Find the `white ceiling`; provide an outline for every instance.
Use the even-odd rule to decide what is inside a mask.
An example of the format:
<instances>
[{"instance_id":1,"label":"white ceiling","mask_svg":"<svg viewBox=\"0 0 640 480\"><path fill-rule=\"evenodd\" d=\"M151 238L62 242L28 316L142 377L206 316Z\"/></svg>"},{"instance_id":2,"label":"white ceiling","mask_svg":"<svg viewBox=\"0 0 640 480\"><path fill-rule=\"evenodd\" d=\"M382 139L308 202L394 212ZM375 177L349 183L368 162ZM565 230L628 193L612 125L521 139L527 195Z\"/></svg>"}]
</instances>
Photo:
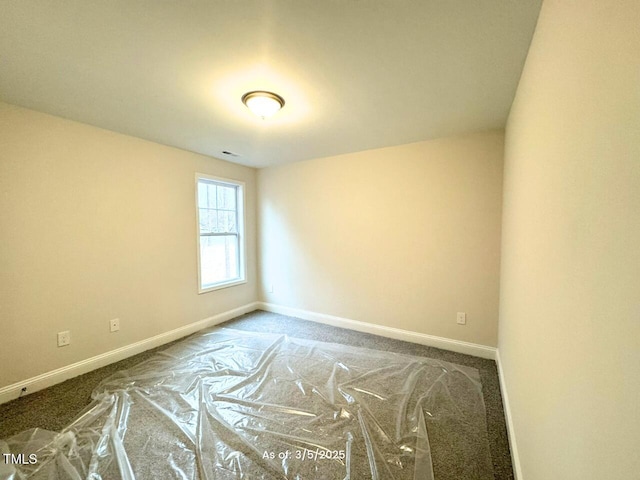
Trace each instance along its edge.
<instances>
[{"instance_id":1,"label":"white ceiling","mask_svg":"<svg viewBox=\"0 0 640 480\"><path fill-rule=\"evenodd\" d=\"M541 0L193 0L64 0L60 1L0 0L0 100L168 145L258 167L411 142L460 133L504 127L538 15ZM239 100L243 93L256 89L269 89L285 97L286 107L266 122L253 116ZM223 155L223 149L241 154L236 159Z\"/></svg>"}]
</instances>

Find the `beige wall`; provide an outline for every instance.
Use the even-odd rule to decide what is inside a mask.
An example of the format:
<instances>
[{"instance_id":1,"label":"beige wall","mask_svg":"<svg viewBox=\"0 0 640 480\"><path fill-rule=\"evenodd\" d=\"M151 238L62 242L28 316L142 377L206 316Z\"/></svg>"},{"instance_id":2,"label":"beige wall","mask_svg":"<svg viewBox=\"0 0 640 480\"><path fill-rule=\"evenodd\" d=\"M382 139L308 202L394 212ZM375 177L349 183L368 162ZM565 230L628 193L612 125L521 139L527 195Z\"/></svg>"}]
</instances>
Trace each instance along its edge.
<instances>
[{"instance_id":1,"label":"beige wall","mask_svg":"<svg viewBox=\"0 0 640 480\"><path fill-rule=\"evenodd\" d=\"M0 315L2 342L0 350L0 387L173 329L256 300L255 243L255 170L218 160L0 103ZM195 171L246 181L248 284L198 295L196 260ZM71 329L72 345L61 348L56 347L56 332ZM121 331L109 334L108 320L116 317L121 319Z\"/></svg>"},{"instance_id":2,"label":"beige wall","mask_svg":"<svg viewBox=\"0 0 640 480\"><path fill-rule=\"evenodd\" d=\"M503 132L489 133L437 140L301 162L258 170L259 238L262 288L260 297L268 302L356 320L492 346L496 345L498 305ZM456 311L467 311L468 324L463 327L456 324ZM273 293L268 292L270 284L275 288Z\"/></svg>"},{"instance_id":3,"label":"beige wall","mask_svg":"<svg viewBox=\"0 0 640 480\"><path fill-rule=\"evenodd\" d=\"M600 480L628 480L640 476L640 214L640 2L634 0L546 1L544 5L507 127L506 140L499 347L512 412L523 480Z\"/></svg>"}]
</instances>

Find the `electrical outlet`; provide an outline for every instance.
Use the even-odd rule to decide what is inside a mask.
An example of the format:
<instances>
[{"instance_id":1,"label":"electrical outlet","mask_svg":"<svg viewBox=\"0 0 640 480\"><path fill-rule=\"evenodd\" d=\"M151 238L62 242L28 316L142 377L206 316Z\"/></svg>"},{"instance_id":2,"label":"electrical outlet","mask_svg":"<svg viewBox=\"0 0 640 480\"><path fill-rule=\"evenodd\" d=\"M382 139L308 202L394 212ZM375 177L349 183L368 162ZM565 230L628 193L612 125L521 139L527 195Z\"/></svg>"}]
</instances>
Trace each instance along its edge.
<instances>
[{"instance_id":1,"label":"electrical outlet","mask_svg":"<svg viewBox=\"0 0 640 480\"><path fill-rule=\"evenodd\" d=\"M457 324L461 325L465 325L466 323L466 313L464 312L457 312Z\"/></svg>"},{"instance_id":2,"label":"electrical outlet","mask_svg":"<svg viewBox=\"0 0 640 480\"><path fill-rule=\"evenodd\" d=\"M62 332L58 332L57 337L57 341L58 347L68 346L71 342L71 335L70 331L64 331Z\"/></svg>"},{"instance_id":3,"label":"electrical outlet","mask_svg":"<svg viewBox=\"0 0 640 480\"><path fill-rule=\"evenodd\" d=\"M117 318L115 319L110 320L110 332L114 332L119 331L120 328L119 319Z\"/></svg>"},{"instance_id":4,"label":"electrical outlet","mask_svg":"<svg viewBox=\"0 0 640 480\"><path fill-rule=\"evenodd\" d=\"M274 292L274 288L273 284L270 284L268 288L268 293L272 293Z\"/></svg>"}]
</instances>

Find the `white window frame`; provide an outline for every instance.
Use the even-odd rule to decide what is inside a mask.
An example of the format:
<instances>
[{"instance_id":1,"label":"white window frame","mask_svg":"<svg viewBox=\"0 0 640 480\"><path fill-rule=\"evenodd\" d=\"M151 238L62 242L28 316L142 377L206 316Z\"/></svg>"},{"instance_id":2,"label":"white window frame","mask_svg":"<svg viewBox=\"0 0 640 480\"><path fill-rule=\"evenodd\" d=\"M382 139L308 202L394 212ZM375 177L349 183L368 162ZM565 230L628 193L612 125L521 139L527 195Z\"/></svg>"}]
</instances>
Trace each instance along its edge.
<instances>
[{"instance_id":1,"label":"white window frame","mask_svg":"<svg viewBox=\"0 0 640 480\"><path fill-rule=\"evenodd\" d=\"M198 293L201 294L225 288L247 283L246 267L245 214L245 183L238 180L224 178L201 173L195 173L195 196L196 218L196 243L198 280ZM219 282L203 288L202 283L200 244L201 235L200 228L200 219L199 196L198 185L200 180L206 180L225 185L236 187L237 194L236 203L237 208L238 240L239 246L238 250L239 262L238 270L240 277L235 279Z\"/></svg>"}]
</instances>

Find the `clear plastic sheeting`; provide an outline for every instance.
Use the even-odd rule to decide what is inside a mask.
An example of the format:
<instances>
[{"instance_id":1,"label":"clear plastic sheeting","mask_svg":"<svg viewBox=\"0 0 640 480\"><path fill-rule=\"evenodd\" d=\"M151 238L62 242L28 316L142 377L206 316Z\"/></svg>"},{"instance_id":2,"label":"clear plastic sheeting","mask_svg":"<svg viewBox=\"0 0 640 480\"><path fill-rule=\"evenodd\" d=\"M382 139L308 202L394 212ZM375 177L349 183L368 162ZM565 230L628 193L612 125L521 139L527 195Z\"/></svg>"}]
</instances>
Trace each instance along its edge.
<instances>
[{"instance_id":1,"label":"clear plastic sheeting","mask_svg":"<svg viewBox=\"0 0 640 480\"><path fill-rule=\"evenodd\" d=\"M59 433L36 429L26 431L0 443L0 478L29 479L293 479L343 480L350 479L494 479L487 438L484 403L477 370L430 359L291 338L281 335L251 333L218 327L184 340L133 368L108 377L93 392L93 401L73 423Z\"/></svg>"}]
</instances>

